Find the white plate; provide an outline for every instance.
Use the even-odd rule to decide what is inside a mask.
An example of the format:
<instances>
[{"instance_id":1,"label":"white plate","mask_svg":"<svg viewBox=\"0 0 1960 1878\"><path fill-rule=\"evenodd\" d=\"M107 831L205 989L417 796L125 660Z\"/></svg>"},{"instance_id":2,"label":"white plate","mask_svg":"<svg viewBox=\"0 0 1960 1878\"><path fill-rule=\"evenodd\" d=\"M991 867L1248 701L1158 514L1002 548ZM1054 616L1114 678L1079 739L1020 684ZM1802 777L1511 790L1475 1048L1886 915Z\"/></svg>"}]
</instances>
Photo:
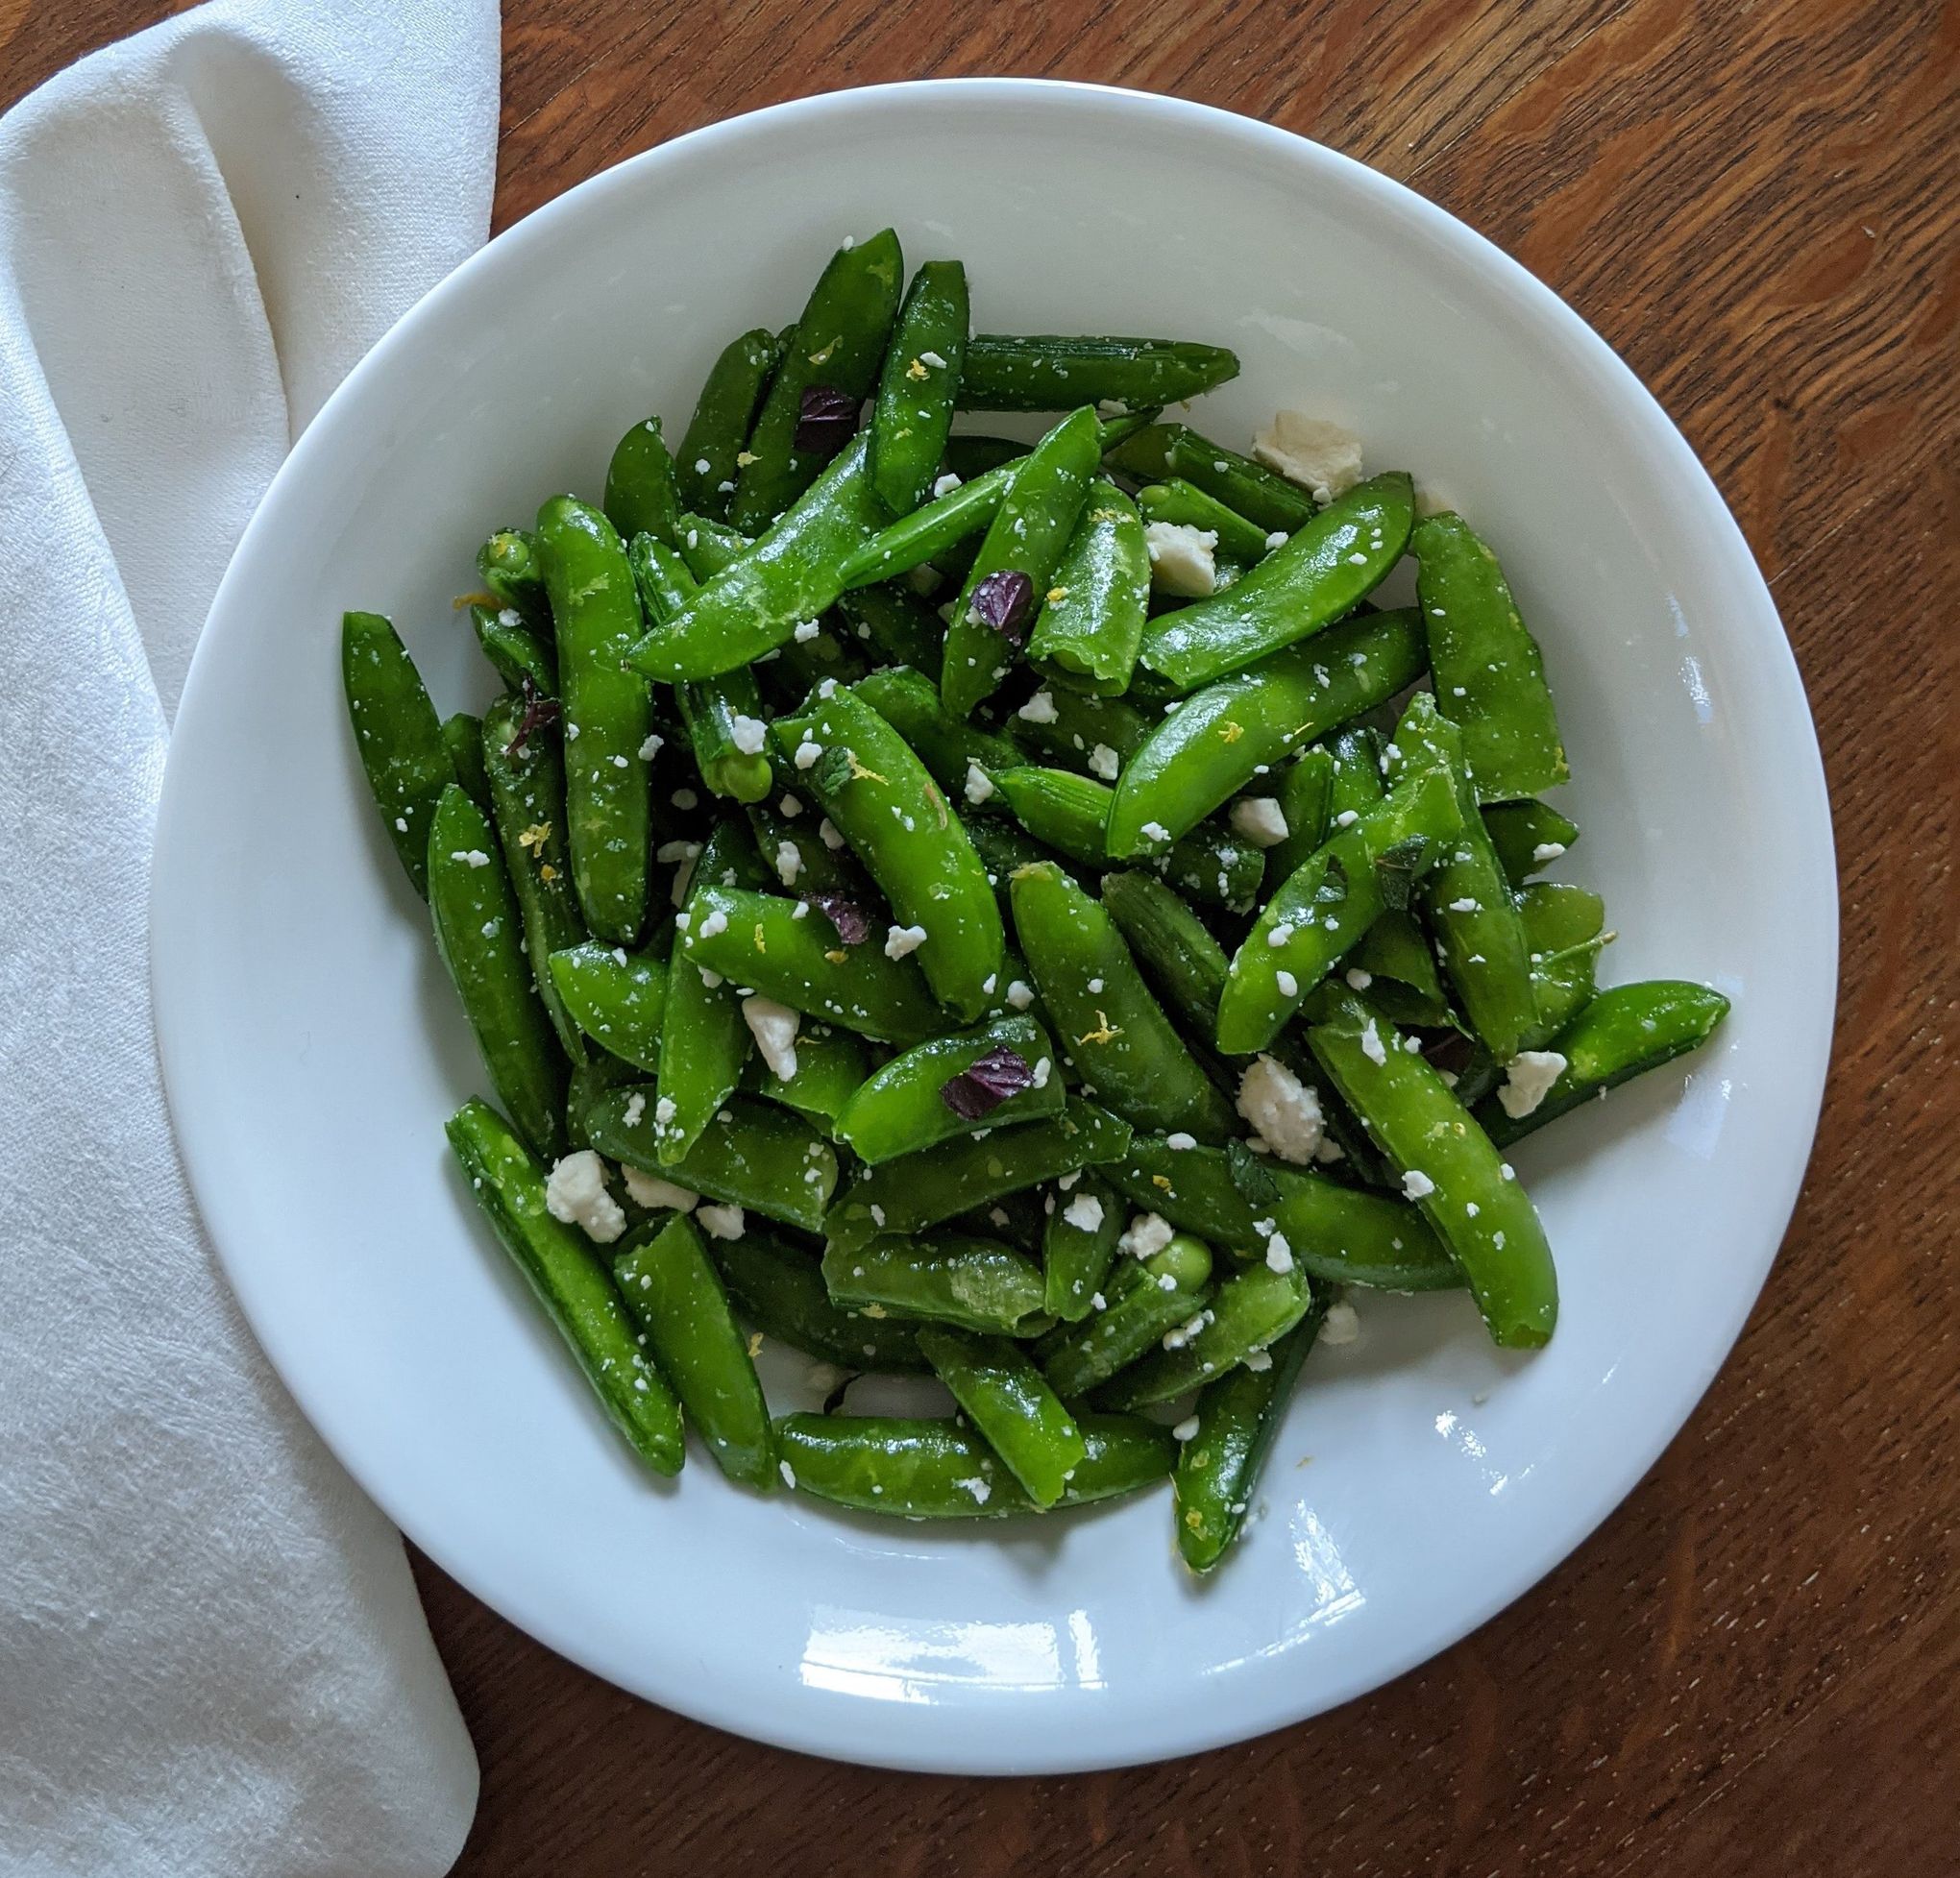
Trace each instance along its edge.
<instances>
[{"instance_id":1,"label":"white plate","mask_svg":"<svg viewBox=\"0 0 1960 1878\"><path fill-rule=\"evenodd\" d=\"M171 1104L196 1190L244 1309L301 1405L367 1491L444 1569L542 1641L626 1688L723 1727L814 1752L903 1768L998 1772L1086 1768L1183 1753L1294 1721L1372 1688L1464 1635L1560 1561L1635 1483L1681 1424L1732 1345L1787 1224L1816 1121L1831 1020L1837 936L1831 838L1819 757L1794 662L1744 540L1680 435L1609 350L1544 287L1451 217L1353 161L1268 127L1168 99L1017 80L904 85L814 99L708 128L599 176L505 233L420 304L335 394L279 474L223 584L185 688L164 790L152 910L156 1009ZM485 701L489 676L452 608L481 535L566 487L596 497L617 434L653 409L677 432L713 354L735 330L787 321L836 241L894 222L910 257L962 256L982 329L1167 332L1231 343L1245 369L1198 417L1234 444L1281 402L1348 422L1378 467L1409 466L1492 540L1544 645L1577 775L1564 802L1585 832L1566 872L1604 890L1617 931L1606 977L1695 976L1736 999L1715 1048L1536 1136L1515 1155L1557 1251L1564 1310L1551 1349L1524 1361L1494 1355L1464 1298L1361 1298L1361 1340L1314 1353L1267 1472L1243 1551L1200 1586L1174 1560L1166 1494L1073 1518L946 1533L731 1490L699 1455L671 1488L636 1470L477 1219L447 1160L442 1120L482 1080L415 902L379 831L344 724L335 648L343 606L393 614L444 711Z\"/></svg>"}]
</instances>

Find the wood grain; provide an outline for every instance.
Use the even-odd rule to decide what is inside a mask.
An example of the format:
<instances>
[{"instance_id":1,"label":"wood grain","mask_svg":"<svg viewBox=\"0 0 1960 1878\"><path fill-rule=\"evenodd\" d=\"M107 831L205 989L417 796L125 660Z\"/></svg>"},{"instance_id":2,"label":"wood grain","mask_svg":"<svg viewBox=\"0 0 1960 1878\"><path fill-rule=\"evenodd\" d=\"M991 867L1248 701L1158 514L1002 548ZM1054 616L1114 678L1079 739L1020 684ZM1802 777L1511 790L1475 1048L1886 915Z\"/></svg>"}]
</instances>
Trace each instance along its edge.
<instances>
[{"instance_id":1,"label":"wood grain","mask_svg":"<svg viewBox=\"0 0 1960 1878\"><path fill-rule=\"evenodd\" d=\"M1728 496L1770 577L1810 691L1833 790L1842 884L1844 977L1839 1043L1817 1153L1790 1237L1741 1344L1684 1432L1618 1514L1547 1582L1443 1658L1334 1715L1243 1746L1136 1772L992 1783L870 1773L758 1748L637 1703L548 1654L418 1559L429 1617L483 1759L483 1806L459 1871L474 1878L750 1872L938 1874L1355 1873L1357 1878L1486 1878L1486 1874L1960 1873L1960 1275L1955 1259L1960 1017L1960 4L1915 0L1134 0L1130 6L786 0L509 0L497 222L502 227L601 167L698 124L812 90L917 76L991 71L1073 77L1182 92L1310 134L1414 184L1523 258L1586 316L1656 389ZM0 3L11 98L103 39L170 11L153 0Z\"/></svg>"}]
</instances>

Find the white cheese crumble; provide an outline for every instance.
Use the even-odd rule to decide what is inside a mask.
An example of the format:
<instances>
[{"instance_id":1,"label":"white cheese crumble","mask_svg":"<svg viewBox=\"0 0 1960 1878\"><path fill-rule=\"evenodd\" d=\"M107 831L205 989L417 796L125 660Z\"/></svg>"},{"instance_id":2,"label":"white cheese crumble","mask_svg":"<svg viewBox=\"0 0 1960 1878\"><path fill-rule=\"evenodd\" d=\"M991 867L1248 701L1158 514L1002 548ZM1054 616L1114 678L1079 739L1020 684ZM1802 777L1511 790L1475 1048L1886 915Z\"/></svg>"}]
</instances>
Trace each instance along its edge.
<instances>
[{"instance_id":1,"label":"white cheese crumble","mask_svg":"<svg viewBox=\"0 0 1960 1878\"><path fill-rule=\"evenodd\" d=\"M728 922L724 912L717 908L703 917L696 934L696 939L716 937L727 930Z\"/></svg>"},{"instance_id":2,"label":"white cheese crumble","mask_svg":"<svg viewBox=\"0 0 1960 1878\"><path fill-rule=\"evenodd\" d=\"M1066 1223L1084 1232L1095 1232L1103 1225L1104 1209L1101 1201L1092 1194L1083 1193L1075 1196L1062 1215Z\"/></svg>"},{"instance_id":3,"label":"white cheese crumble","mask_svg":"<svg viewBox=\"0 0 1960 1878\"><path fill-rule=\"evenodd\" d=\"M1194 1134L1184 1131L1176 1131L1164 1136L1164 1147L1173 1151L1187 1151L1195 1148L1197 1144Z\"/></svg>"},{"instance_id":4,"label":"white cheese crumble","mask_svg":"<svg viewBox=\"0 0 1960 1878\"><path fill-rule=\"evenodd\" d=\"M1215 552L1218 543L1217 531L1201 529L1191 524L1150 521L1144 527L1145 542L1154 584L1171 594L1190 598L1209 598L1217 588Z\"/></svg>"},{"instance_id":5,"label":"white cheese crumble","mask_svg":"<svg viewBox=\"0 0 1960 1878\"><path fill-rule=\"evenodd\" d=\"M766 996L752 994L741 1001L744 1019L767 1066L779 1079L786 1082L796 1078L797 1067L796 1041L800 1024L800 1013Z\"/></svg>"},{"instance_id":6,"label":"white cheese crumble","mask_svg":"<svg viewBox=\"0 0 1960 1878\"><path fill-rule=\"evenodd\" d=\"M1020 719L1036 724L1050 724L1056 721L1058 713L1052 694L1044 689L1033 695L1018 710L1017 716Z\"/></svg>"},{"instance_id":7,"label":"white cheese crumble","mask_svg":"<svg viewBox=\"0 0 1960 1878\"><path fill-rule=\"evenodd\" d=\"M984 1504L990 1497L992 1490L991 1483L981 1475L955 1479L951 1484L968 1492L977 1504Z\"/></svg>"},{"instance_id":8,"label":"white cheese crumble","mask_svg":"<svg viewBox=\"0 0 1960 1878\"><path fill-rule=\"evenodd\" d=\"M1360 1333L1359 1316L1355 1306L1343 1300L1329 1305L1317 1337L1320 1342L1333 1346L1346 1345L1356 1341Z\"/></svg>"},{"instance_id":9,"label":"white cheese crumble","mask_svg":"<svg viewBox=\"0 0 1960 1878\"><path fill-rule=\"evenodd\" d=\"M1381 1037L1374 1018L1369 1016L1362 1030L1360 1041L1362 1054L1378 1065L1385 1064L1387 1058L1386 1048Z\"/></svg>"},{"instance_id":10,"label":"white cheese crumble","mask_svg":"<svg viewBox=\"0 0 1960 1878\"><path fill-rule=\"evenodd\" d=\"M799 850L795 841L783 839L778 844L775 857L775 866L781 884L787 888L794 886L803 867L803 861Z\"/></svg>"},{"instance_id":11,"label":"white cheese crumble","mask_svg":"<svg viewBox=\"0 0 1960 1878\"><path fill-rule=\"evenodd\" d=\"M1362 456L1360 439L1345 427L1288 409L1276 412L1271 426L1256 434L1251 451L1253 459L1310 491L1317 501L1325 505L1355 485L1362 476Z\"/></svg>"},{"instance_id":12,"label":"white cheese crumble","mask_svg":"<svg viewBox=\"0 0 1960 1878\"><path fill-rule=\"evenodd\" d=\"M731 742L739 752L748 755L759 754L764 748L767 739L767 725L763 720L737 713L733 718L730 729Z\"/></svg>"},{"instance_id":13,"label":"white cheese crumble","mask_svg":"<svg viewBox=\"0 0 1960 1878\"><path fill-rule=\"evenodd\" d=\"M653 760L664 744L662 737L656 732L649 732L639 746L638 753L641 760L649 762Z\"/></svg>"},{"instance_id":14,"label":"white cheese crumble","mask_svg":"<svg viewBox=\"0 0 1960 1878\"><path fill-rule=\"evenodd\" d=\"M1169 830L1159 821L1153 820L1143 824L1139 832L1150 841L1159 845L1167 845L1172 840Z\"/></svg>"},{"instance_id":15,"label":"white cheese crumble","mask_svg":"<svg viewBox=\"0 0 1960 1878\"><path fill-rule=\"evenodd\" d=\"M1117 778L1120 768L1120 760L1117 752L1112 746L1098 742L1088 756L1088 767L1094 775L1107 782L1114 782Z\"/></svg>"},{"instance_id":16,"label":"white cheese crumble","mask_svg":"<svg viewBox=\"0 0 1960 1878\"><path fill-rule=\"evenodd\" d=\"M902 926L894 924L889 928L884 949L885 956L894 961L903 959L919 948L928 939L927 929L919 925Z\"/></svg>"},{"instance_id":17,"label":"white cheese crumble","mask_svg":"<svg viewBox=\"0 0 1960 1878\"><path fill-rule=\"evenodd\" d=\"M1507 1116L1515 1120L1525 1118L1536 1110L1547 1092L1568 1066L1567 1058L1555 1051L1523 1051L1507 1067L1506 1083L1497 1089L1498 1099Z\"/></svg>"},{"instance_id":18,"label":"white cheese crumble","mask_svg":"<svg viewBox=\"0 0 1960 1878\"><path fill-rule=\"evenodd\" d=\"M742 1239L746 1231L745 1208L736 1205L705 1205L698 1207L694 1217L707 1234L716 1239L730 1241Z\"/></svg>"},{"instance_id":19,"label":"white cheese crumble","mask_svg":"<svg viewBox=\"0 0 1960 1878\"><path fill-rule=\"evenodd\" d=\"M1034 1001L1033 989L1023 981L1017 979L1010 983L1005 993L1005 1002L1017 1012L1024 1012L1029 1009Z\"/></svg>"},{"instance_id":20,"label":"white cheese crumble","mask_svg":"<svg viewBox=\"0 0 1960 1878\"><path fill-rule=\"evenodd\" d=\"M489 865L490 858L486 851L477 849L452 851L451 860L464 863L472 868L479 868Z\"/></svg>"},{"instance_id":21,"label":"white cheese crumble","mask_svg":"<svg viewBox=\"0 0 1960 1878\"><path fill-rule=\"evenodd\" d=\"M1229 818L1233 831L1262 849L1273 846L1285 841L1290 832L1281 804L1272 797L1249 796L1240 798L1233 804Z\"/></svg>"},{"instance_id":22,"label":"white cheese crumble","mask_svg":"<svg viewBox=\"0 0 1960 1878\"><path fill-rule=\"evenodd\" d=\"M1118 1249L1139 1259L1147 1259L1167 1245L1174 1235L1174 1230L1162 1216L1153 1212L1134 1216L1118 1242Z\"/></svg>"},{"instance_id":23,"label":"white cheese crumble","mask_svg":"<svg viewBox=\"0 0 1960 1878\"><path fill-rule=\"evenodd\" d=\"M1323 1116L1316 1091L1303 1084L1292 1068L1262 1053L1242 1072L1236 1103L1237 1111L1279 1159L1297 1165L1311 1164L1323 1134Z\"/></svg>"},{"instance_id":24,"label":"white cheese crumble","mask_svg":"<svg viewBox=\"0 0 1960 1878\"><path fill-rule=\"evenodd\" d=\"M1265 1263L1274 1272L1283 1274L1292 1271L1294 1263L1288 1241L1284 1234L1276 1232L1268 1239L1265 1252Z\"/></svg>"},{"instance_id":25,"label":"white cheese crumble","mask_svg":"<svg viewBox=\"0 0 1960 1878\"><path fill-rule=\"evenodd\" d=\"M1554 841L1538 843L1532 851L1532 860L1534 865L1543 866L1555 861L1563 856L1567 850L1565 844Z\"/></svg>"},{"instance_id":26,"label":"white cheese crumble","mask_svg":"<svg viewBox=\"0 0 1960 1878\"><path fill-rule=\"evenodd\" d=\"M626 1229L625 1213L608 1192L605 1164L597 1153L587 1148L563 1158L554 1164L547 1182L546 1204L551 1216L564 1223L577 1226L595 1242L606 1245L618 1239Z\"/></svg>"},{"instance_id":27,"label":"white cheese crumble","mask_svg":"<svg viewBox=\"0 0 1960 1878\"><path fill-rule=\"evenodd\" d=\"M827 817L820 821L819 834L826 848L834 852L842 849L845 844L844 838Z\"/></svg>"},{"instance_id":28,"label":"white cheese crumble","mask_svg":"<svg viewBox=\"0 0 1960 1878\"><path fill-rule=\"evenodd\" d=\"M995 793L995 787L977 761L969 759L965 785L965 795L969 804L977 806L989 800Z\"/></svg>"},{"instance_id":29,"label":"white cheese crumble","mask_svg":"<svg viewBox=\"0 0 1960 1878\"><path fill-rule=\"evenodd\" d=\"M932 486L931 495L937 499L943 499L962 485L962 477L951 472L946 472L938 477Z\"/></svg>"},{"instance_id":30,"label":"white cheese crumble","mask_svg":"<svg viewBox=\"0 0 1960 1878\"><path fill-rule=\"evenodd\" d=\"M797 623L794 630L793 637L796 643L808 643L818 638L821 628L817 619L810 619Z\"/></svg>"},{"instance_id":31,"label":"white cheese crumble","mask_svg":"<svg viewBox=\"0 0 1960 1878\"><path fill-rule=\"evenodd\" d=\"M1422 1170L1410 1169L1405 1173L1402 1183L1402 1193L1407 1200L1415 1201L1431 1196L1435 1190L1434 1183Z\"/></svg>"},{"instance_id":32,"label":"white cheese crumble","mask_svg":"<svg viewBox=\"0 0 1960 1878\"><path fill-rule=\"evenodd\" d=\"M1344 974L1345 981L1350 988L1358 991L1365 991L1373 984L1373 975L1364 969L1358 967L1347 968Z\"/></svg>"},{"instance_id":33,"label":"white cheese crumble","mask_svg":"<svg viewBox=\"0 0 1960 1878\"><path fill-rule=\"evenodd\" d=\"M823 753L823 746L813 740L805 733L793 754L792 762L796 769L806 771L820 760Z\"/></svg>"},{"instance_id":34,"label":"white cheese crumble","mask_svg":"<svg viewBox=\"0 0 1960 1878\"><path fill-rule=\"evenodd\" d=\"M1195 1438L1199 1429L1199 1417L1193 1414L1174 1425L1171 1430L1173 1437L1181 1443L1186 1443Z\"/></svg>"},{"instance_id":35,"label":"white cheese crumble","mask_svg":"<svg viewBox=\"0 0 1960 1878\"><path fill-rule=\"evenodd\" d=\"M622 1164L622 1175L628 1195L638 1206L650 1209L669 1208L684 1213L693 1211L698 1203L698 1194L654 1175L650 1175L628 1164Z\"/></svg>"}]
</instances>

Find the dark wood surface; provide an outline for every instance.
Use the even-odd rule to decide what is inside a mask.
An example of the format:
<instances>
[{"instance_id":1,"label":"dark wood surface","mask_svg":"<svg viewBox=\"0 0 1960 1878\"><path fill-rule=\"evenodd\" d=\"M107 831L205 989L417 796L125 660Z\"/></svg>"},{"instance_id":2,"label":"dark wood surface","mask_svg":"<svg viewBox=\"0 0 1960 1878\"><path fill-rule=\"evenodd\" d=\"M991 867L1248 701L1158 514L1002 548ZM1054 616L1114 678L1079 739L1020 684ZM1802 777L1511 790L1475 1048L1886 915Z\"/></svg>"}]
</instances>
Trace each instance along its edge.
<instances>
[{"instance_id":1,"label":"dark wood surface","mask_svg":"<svg viewBox=\"0 0 1960 1878\"><path fill-rule=\"evenodd\" d=\"M554 1658L418 1559L429 1618L482 1758L482 1809L458 1872L480 1878L606 1878L772 1869L927 1873L1462 1875L1960 1873L1960 1287L1955 1256L1960 1018L1960 4L1909 0L1133 0L1127 5L830 0L704 6L633 0L514 0L506 7L498 227L608 164L699 124L806 92L911 76L1001 73L1075 77L1181 93L1311 134L1410 183L1514 253L1570 301L1657 391L1725 490L1771 581L1811 694L1835 803L1845 958L1837 1050L1816 1157L1788 1241L1740 1345L1681 1436L1622 1509L1549 1580L1447 1655L1335 1714L1245 1745L1131 1773L996 1783L872 1773L759 1748L639 1703ZM100 42L170 11L156 0L0 0L9 100Z\"/></svg>"}]
</instances>

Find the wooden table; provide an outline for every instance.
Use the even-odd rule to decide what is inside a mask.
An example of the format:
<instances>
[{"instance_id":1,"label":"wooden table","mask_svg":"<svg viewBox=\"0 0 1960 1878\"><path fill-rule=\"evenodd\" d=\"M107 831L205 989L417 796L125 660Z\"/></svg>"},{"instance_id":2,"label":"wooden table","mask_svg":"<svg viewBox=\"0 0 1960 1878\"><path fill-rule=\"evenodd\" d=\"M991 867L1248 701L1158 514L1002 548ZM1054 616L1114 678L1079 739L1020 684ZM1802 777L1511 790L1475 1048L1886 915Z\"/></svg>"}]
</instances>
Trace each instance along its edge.
<instances>
[{"instance_id":1,"label":"wooden table","mask_svg":"<svg viewBox=\"0 0 1960 1878\"><path fill-rule=\"evenodd\" d=\"M777 1868L889 1874L1943 1874L1960 1871L1960 1303L1955 1248L1960 946L1960 6L1946 0L1139 0L1117 6L837 0L708 6L650 0L509 0L496 225L503 227L605 165L702 123L806 92L926 74L1039 73L1172 91L1296 129L1409 183L1499 242L1567 298L1656 390L1724 488L1771 582L1810 690L1837 809L1845 948L1839 1047L1814 1163L1790 1236L1741 1344L1685 1430L1623 1509L1548 1581L1451 1652L1341 1712L1239 1747L1134 1772L995 1783L868 1772L756 1747L642 1704L551 1655L418 1560L430 1621L482 1758L482 1810L458 1872L477 1878L610 1878ZM161 0L0 0L8 101L85 51L170 10Z\"/></svg>"}]
</instances>

